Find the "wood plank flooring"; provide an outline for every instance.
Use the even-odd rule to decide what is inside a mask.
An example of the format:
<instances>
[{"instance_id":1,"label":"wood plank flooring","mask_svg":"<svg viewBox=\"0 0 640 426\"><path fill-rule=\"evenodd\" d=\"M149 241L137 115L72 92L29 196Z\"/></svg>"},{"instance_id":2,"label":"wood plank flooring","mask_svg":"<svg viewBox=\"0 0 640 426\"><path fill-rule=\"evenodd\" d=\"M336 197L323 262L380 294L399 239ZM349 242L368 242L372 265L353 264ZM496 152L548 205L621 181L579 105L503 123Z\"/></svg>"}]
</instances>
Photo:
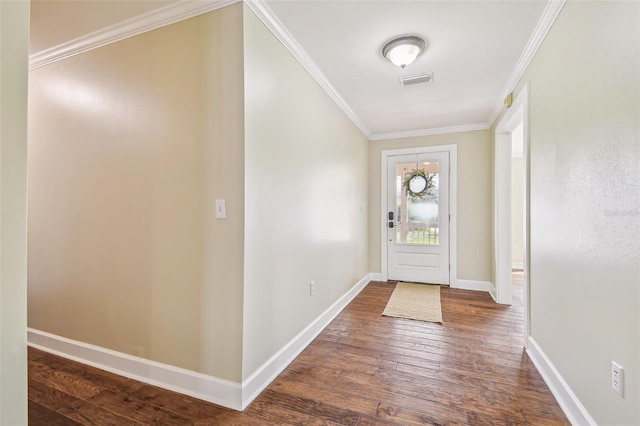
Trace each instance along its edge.
<instances>
[{"instance_id":1,"label":"wood plank flooring","mask_svg":"<svg viewBox=\"0 0 640 426\"><path fill-rule=\"evenodd\" d=\"M444 325L380 316L394 288L394 283L371 282L362 292L290 366L242 413L122 377L30 348L29 353L29 424L34 425L248 425L289 424L315 426L322 425L383 425L446 424L497 425L501 424L562 425L569 424L547 387L522 349L523 330L522 281L514 285L514 305L510 307L496 305L487 293L441 288Z\"/></svg>"}]
</instances>

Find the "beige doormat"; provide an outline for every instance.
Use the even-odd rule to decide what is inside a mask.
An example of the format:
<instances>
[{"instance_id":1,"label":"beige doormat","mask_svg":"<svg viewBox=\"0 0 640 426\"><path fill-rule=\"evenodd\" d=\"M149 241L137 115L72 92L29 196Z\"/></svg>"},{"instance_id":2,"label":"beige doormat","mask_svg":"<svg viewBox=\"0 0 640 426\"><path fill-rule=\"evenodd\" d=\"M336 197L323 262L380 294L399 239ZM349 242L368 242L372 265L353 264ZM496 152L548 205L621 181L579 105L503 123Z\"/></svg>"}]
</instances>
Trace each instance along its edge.
<instances>
[{"instance_id":1,"label":"beige doormat","mask_svg":"<svg viewBox=\"0 0 640 426\"><path fill-rule=\"evenodd\" d=\"M431 322L442 323L442 315L440 299L440 285L434 285L398 282L395 289L388 302L382 315L384 316L404 318Z\"/></svg>"}]
</instances>

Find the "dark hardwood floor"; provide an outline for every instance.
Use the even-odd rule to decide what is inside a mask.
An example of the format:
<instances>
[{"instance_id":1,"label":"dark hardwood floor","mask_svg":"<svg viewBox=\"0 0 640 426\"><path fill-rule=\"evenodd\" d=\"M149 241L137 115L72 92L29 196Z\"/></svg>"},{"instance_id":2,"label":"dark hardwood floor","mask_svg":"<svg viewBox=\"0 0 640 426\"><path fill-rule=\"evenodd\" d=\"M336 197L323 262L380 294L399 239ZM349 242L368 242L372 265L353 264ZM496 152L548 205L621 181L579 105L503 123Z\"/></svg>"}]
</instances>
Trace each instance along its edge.
<instances>
[{"instance_id":1,"label":"dark hardwood floor","mask_svg":"<svg viewBox=\"0 0 640 426\"><path fill-rule=\"evenodd\" d=\"M261 425L265 424L340 425L445 424L493 425L507 424L564 425L569 424L547 387L522 349L523 328L522 285L515 274L514 305L509 307L496 305L487 293L441 288L444 325L380 316L394 287L392 283L372 282L280 376L242 413L115 375L34 349L29 348L29 417L31 425L124 425L147 424L174 425Z\"/></svg>"}]
</instances>

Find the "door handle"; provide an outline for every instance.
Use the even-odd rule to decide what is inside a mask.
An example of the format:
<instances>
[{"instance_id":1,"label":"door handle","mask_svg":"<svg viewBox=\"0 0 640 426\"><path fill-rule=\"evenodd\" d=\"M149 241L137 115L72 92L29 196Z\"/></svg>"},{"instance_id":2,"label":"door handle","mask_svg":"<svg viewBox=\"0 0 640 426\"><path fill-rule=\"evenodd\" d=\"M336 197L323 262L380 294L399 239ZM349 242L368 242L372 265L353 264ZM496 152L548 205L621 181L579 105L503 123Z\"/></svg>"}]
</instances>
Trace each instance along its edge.
<instances>
[{"instance_id":1,"label":"door handle","mask_svg":"<svg viewBox=\"0 0 640 426\"><path fill-rule=\"evenodd\" d=\"M389 211L388 214L388 219L389 221L393 221L394 219L394 213L393 211Z\"/></svg>"}]
</instances>

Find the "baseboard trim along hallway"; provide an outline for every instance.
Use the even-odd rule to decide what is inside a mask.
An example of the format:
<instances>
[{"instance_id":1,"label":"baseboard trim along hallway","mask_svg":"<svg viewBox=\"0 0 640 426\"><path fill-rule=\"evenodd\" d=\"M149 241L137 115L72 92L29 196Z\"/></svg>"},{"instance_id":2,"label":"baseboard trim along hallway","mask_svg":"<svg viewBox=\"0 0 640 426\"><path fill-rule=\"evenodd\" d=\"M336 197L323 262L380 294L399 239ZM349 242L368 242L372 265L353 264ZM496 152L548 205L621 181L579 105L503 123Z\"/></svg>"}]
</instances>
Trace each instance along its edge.
<instances>
[{"instance_id":1,"label":"baseboard trim along hallway","mask_svg":"<svg viewBox=\"0 0 640 426\"><path fill-rule=\"evenodd\" d=\"M391 282L373 282L369 283L244 411L238 411L130 379L29 347L29 416L33 425L74 424L216 424L405 424L412 423L449 424L544 424L571 425L534 364L523 351L523 297L515 297L511 306L497 306L487 293L440 287L443 324L388 317L381 315L396 286ZM232 385L238 405L241 398L250 398L278 367L313 334L311 326L272 358L249 380L245 377L244 386ZM522 282L516 282L517 289L522 289Z\"/></svg>"},{"instance_id":2,"label":"baseboard trim along hallway","mask_svg":"<svg viewBox=\"0 0 640 426\"><path fill-rule=\"evenodd\" d=\"M597 424L587 411L578 398L540 347L532 337L528 336L529 344L527 349L527 353L560 406L572 425L583 425L596 426Z\"/></svg>"},{"instance_id":3,"label":"baseboard trim along hallway","mask_svg":"<svg viewBox=\"0 0 640 426\"><path fill-rule=\"evenodd\" d=\"M60 356L126 377L166 389L184 394L229 408L241 411L241 403L242 389L240 383L230 381L134 356L37 330L29 328L27 337L29 346Z\"/></svg>"},{"instance_id":4,"label":"baseboard trim along hallway","mask_svg":"<svg viewBox=\"0 0 640 426\"><path fill-rule=\"evenodd\" d=\"M489 292L491 287L491 283L487 281L466 280L462 279L458 279L455 283L452 283L451 288L466 290L481 291Z\"/></svg>"},{"instance_id":5,"label":"baseboard trim along hallway","mask_svg":"<svg viewBox=\"0 0 640 426\"><path fill-rule=\"evenodd\" d=\"M28 345L35 348L126 377L176 392L184 394L229 408L240 411L244 410L315 338L365 287L369 283L371 274L367 274L296 336L292 339L242 383L227 380L112 350L59 336L31 328L27 329Z\"/></svg>"}]
</instances>

